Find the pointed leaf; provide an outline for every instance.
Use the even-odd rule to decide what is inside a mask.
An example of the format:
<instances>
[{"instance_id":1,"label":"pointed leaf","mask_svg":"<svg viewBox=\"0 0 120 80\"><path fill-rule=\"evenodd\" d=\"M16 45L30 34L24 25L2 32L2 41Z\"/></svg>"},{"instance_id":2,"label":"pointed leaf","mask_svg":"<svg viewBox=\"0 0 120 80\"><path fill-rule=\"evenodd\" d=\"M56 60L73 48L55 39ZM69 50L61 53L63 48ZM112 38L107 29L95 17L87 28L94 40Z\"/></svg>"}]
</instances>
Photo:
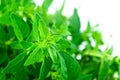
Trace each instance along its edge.
<instances>
[{"instance_id":1,"label":"pointed leaf","mask_svg":"<svg viewBox=\"0 0 120 80\"><path fill-rule=\"evenodd\" d=\"M42 8L47 11L48 11L48 9L51 4L53 0L44 0L43 5L42 3Z\"/></svg>"},{"instance_id":2,"label":"pointed leaf","mask_svg":"<svg viewBox=\"0 0 120 80\"><path fill-rule=\"evenodd\" d=\"M34 20L35 20L33 24L33 36L35 39L35 41L37 41L45 39L47 37L48 31L47 27L43 20L41 15L39 15L41 14L37 12L36 14L35 12Z\"/></svg>"},{"instance_id":3,"label":"pointed leaf","mask_svg":"<svg viewBox=\"0 0 120 80\"><path fill-rule=\"evenodd\" d=\"M18 40L22 41L24 37L25 38L26 38L30 32L30 29L27 23L20 17L14 14L11 14L11 18L12 24L15 34L18 39Z\"/></svg>"},{"instance_id":4,"label":"pointed leaf","mask_svg":"<svg viewBox=\"0 0 120 80\"><path fill-rule=\"evenodd\" d=\"M45 39L47 37L48 33L48 28L46 24L45 25L43 18L41 17L43 16L39 14L41 13L37 13L39 20L39 26L38 31L39 29L40 38Z\"/></svg>"},{"instance_id":5,"label":"pointed leaf","mask_svg":"<svg viewBox=\"0 0 120 80\"><path fill-rule=\"evenodd\" d=\"M43 62L40 70L39 80L45 80L46 77L50 70L51 70L52 62L50 58L51 57L46 57Z\"/></svg>"},{"instance_id":6,"label":"pointed leaf","mask_svg":"<svg viewBox=\"0 0 120 80\"><path fill-rule=\"evenodd\" d=\"M79 16L77 10L78 9L74 9L74 13L73 14L70 18L69 20L70 22L69 29L72 35L72 42L76 44L77 45L79 45L81 41L80 28L81 26Z\"/></svg>"},{"instance_id":7,"label":"pointed leaf","mask_svg":"<svg viewBox=\"0 0 120 80\"><path fill-rule=\"evenodd\" d=\"M27 59L24 65L27 66L33 64L37 62L41 62L44 58L44 55L42 49L41 50L39 46L38 46L33 50L32 54L31 52Z\"/></svg>"},{"instance_id":8,"label":"pointed leaf","mask_svg":"<svg viewBox=\"0 0 120 80\"><path fill-rule=\"evenodd\" d=\"M58 61L58 56L56 51L57 50L53 48L55 47L49 47L48 49L48 53L49 53L51 60L52 58L53 63L57 63Z\"/></svg>"},{"instance_id":9,"label":"pointed leaf","mask_svg":"<svg viewBox=\"0 0 120 80\"><path fill-rule=\"evenodd\" d=\"M33 30L32 28L33 32L32 30L33 33L32 34L35 41L39 41L40 40L39 31L38 33L39 23L39 16L40 15L36 14L34 16L33 28L32 26Z\"/></svg>"},{"instance_id":10,"label":"pointed leaf","mask_svg":"<svg viewBox=\"0 0 120 80\"><path fill-rule=\"evenodd\" d=\"M101 62L101 63L98 76L98 80L106 80L106 77L108 73L109 67L109 61L104 57Z\"/></svg>"},{"instance_id":11,"label":"pointed leaf","mask_svg":"<svg viewBox=\"0 0 120 80\"><path fill-rule=\"evenodd\" d=\"M64 58L59 54L58 53L60 60L60 65L61 65L59 73L60 77L60 80L67 80L68 77L67 72L67 68Z\"/></svg>"},{"instance_id":12,"label":"pointed leaf","mask_svg":"<svg viewBox=\"0 0 120 80\"><path fill-rule=\"evenodd\" d=\"M70 18L69 20L70 22L71 29L72 31L76 31L77 32L78 31L79 33L80 29L80 25L81 27L79 16L77 10L78 9L74 9L74 13L73 14Z\"/></svg>"}]
</instances>

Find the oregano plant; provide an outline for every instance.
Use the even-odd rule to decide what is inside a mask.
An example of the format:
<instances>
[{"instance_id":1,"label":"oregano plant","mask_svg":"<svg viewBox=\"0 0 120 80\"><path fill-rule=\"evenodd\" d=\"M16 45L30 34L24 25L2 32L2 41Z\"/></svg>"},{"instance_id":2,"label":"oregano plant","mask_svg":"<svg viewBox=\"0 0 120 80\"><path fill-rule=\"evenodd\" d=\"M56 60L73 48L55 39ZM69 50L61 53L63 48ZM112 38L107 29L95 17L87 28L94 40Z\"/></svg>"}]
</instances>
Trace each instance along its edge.
<instances>
[{"instance_id":1,"label":"oregano plant","mask_svg":"<svg viewBox=\"0 0 120 80\"><path fill-rule=\"evenodd\" d=\"M113 57L111 56L112 52L112 48L107 48L107 49L103 51L99 48L104 44L102 37L102 35L100 31L96 29L98 27L96 26L92 26L89 21L86 30L82 31L81 32L81 27L80 18L77 9L74 9L73 14L71 17L67 17L62 14L62 12L65 4L64 2L61 8L61 9L56 11L56 13L52 14L48 14L48 10L53 1L54 0L43 0L43 4L39 6L35 4L34 0L0 0L0 80L119 80L120 78L120 59L117 57ZM72 39L68 39L69 36ZM92 44L94 41L95 45Z\"/></svg>"}]
</instances>

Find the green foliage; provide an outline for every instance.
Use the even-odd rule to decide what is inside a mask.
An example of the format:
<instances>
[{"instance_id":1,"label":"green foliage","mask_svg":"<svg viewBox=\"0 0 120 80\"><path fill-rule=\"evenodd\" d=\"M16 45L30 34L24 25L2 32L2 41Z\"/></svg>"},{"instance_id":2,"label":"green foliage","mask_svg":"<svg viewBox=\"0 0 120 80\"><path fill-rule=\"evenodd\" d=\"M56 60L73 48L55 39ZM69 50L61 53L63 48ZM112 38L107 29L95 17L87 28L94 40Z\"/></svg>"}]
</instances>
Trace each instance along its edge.
<instances>
[{"instance_id":1,"label":"green foliage","mask_svg":"<svg viewBox=\"0 0 120 80\"><path fill-rule=\"evenodd\" d=\"M53 0L44 0L42 5L40 6L36 6L33 0L0 0L0 80L92 80L96 79L97 80L120 80L120 62L119 64L120 59L117 57L113 57L111 56L112 52L112 48L104 50L103 52L99 47L104 44L103 43L102 36L100 32L96 29L98 27L92 27L89 21L86 30L82 31L80 30L81 26L80 20L77 9L74 9L73 16L72 14L69 18L61 14L64 6L64 2L60 10L56 11L56 13L52 15L48 13L49 8L52 3ZM114 76L117 72L118 76L119 77L114 77ZM66 38L68 37L72 37L72 39L70 40ZM94 40L95 45L91 44ZM80 55L81 59L77 59ZM81 46L85 47L81 49Z\"/></svg>"}]
</instances>

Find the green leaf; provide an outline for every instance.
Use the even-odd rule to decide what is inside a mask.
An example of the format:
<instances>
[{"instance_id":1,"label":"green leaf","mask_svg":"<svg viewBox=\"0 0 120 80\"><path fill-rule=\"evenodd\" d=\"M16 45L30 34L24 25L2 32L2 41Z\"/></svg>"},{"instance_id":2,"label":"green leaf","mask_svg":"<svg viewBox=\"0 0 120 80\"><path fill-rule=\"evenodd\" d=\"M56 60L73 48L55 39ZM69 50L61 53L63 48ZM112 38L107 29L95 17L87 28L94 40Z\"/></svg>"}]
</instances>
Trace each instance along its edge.
<instances>
[{"instance_id":1,"label":"green leaf","mask_svg":"<svg viewBox=\"0 0 120 80\"><path fill-rule=\"evenodd\" d=\"M39 80L45 80L46 77L50 70L51 70L52 62L50 58L51 57L46 57L46 59L45 57L40 70Z\"/></svg>"},{"instance_id":2,"label":"green leaf","mask_svg":"<svg viewBox=\"0 0 120 80\"><path fill-rule=\"evenodd\" d=\"M8 65L4 68L3 72L7 73L12 72L14 72L17 68L18 70L19 65L17 65L21 63L22 60L23 62L23 60L26 55L26 53L24 52L22 53L21 53L8 63Z\"/></svg>"},{"instance_id":3,"label":"green leaf","mask_svg":"<svg viewBox=\"0 0 120 80\"><path fill-rule=\"evenodd\" d=\"M5 75L2 71L4 69L0 68L0 80L6 80Z\"/></svg>"},{"instance_id":4,"label":"green leaf","mask_svg":"<svg viewBox=\"0 0 120 80\"><path fill-rule=\"evenodd\" d=\"M119 65L117 61L117 57L114 57L111 62L110 67L113 72L115 72L119 70L119 66L118 68Z\"/></svg>"},{"instance_id":5,"label":"green leaf","mask_svg":"<svg viewBox=\"0 0 120 80\"><path fill-rule=\"evenodd\" d=\"M57 33L59 33L64 36L71 35L71 34L68 30L68 28L67 23L62 23L59 27L58 26Z\"/></svg>"},{"instance_id":6,"label":"green leaf","mask_svg":"<svg viewBox=\"0 0 120 80\"><path fill-rule=\"evenodd\" d=\"M21 44L24 50L28 49L29 47L33 45L32 42L22 41Z\"/></svg>"},{"instance_id":7,"label":"green leaf","mask_svg":"<svg viewBox=\"0 0 120 80\"><path fill-rule=\"evenodd\" d=\"M22 42L18 41L14 41L9 45L14 49L23 49L25 50L28 49L31 45L32 47L32 43L31 42L21 41Z\"/></svg>"},{"instance_id":8,"label":"green leaf","mask_svg":"<svg viewBox=\"0 0 120 80\"><path fill-rule=\"evenodd\" d=\"M61 56L64 58L66 66L67 66L67 70L68 80L77 80L79 76L80 72L80 67L78 62L68 54L64 52L60 52Z\"/></svg>"},{"instance_id":9,"label":"green leaf","mask_svg":"<svg viewBox=\"0 0 120 80\"><path fill-rule=\"evenodd\" d=\"M104 57L101 62L101 63L98 76L98 80L106 80L107 75L109 70L109 60L106 59L106 57Z\"/></svg>"},{"instance_id":10,"label":"green leaf","mask_svg":"<svg viewBox=\"0 0 120 80\"><path fill-rule=\"evenodd\" d=\"M98 46L100 44L103 44L102 38L102 34L98 31L93 31L92 34L93 39L97 42Z\"/></svg>"},{"instance_id":11,"label":"green leaf","mask_svg":"<svg viewBox=\"0 0 120 80\"><path fill-rule=\"evenodd\" d=\"M63 50L64 50L70 47L71 44L68 40L64 39L60 39L57 43L57 45L58 49Z\"/></svg>"},{"instance_id":12,"label":"green leaf","mask_svg":"<svg viewBox=\"0 0 120 80\"><path fill-rule=\"evenodd\" d=\"M51 60L52 58L53 63L57 63L58 61L58 57L56 49L55 49L53 45L52 47L48 47L48 52L50 56Z\"/></svg>"},{"instance_id":13,"label":"green leaf","mask_svg":"<svg viewBox=\"0 0 120 80\"><path fill-rule=\"evenodd\" d=\"M22 18L14 14L11 14L11 18L12 24L15 34L19 41L20 41L24 40L22 39L25 38L29 35L30 31L28 24L24 21L23 20Z\"/></svg>"},{"instance_id":14,"label":"green leaf","mask_svg":"<svg viewBox=\"0 0 120 80\"><path fill-rule=\"evenodd\" d=\"M70 25L72 30L78 32L80 31L80 25L81 27L79 16L77 10L78 9L74 9L74 13L73 14L70 18L69 21L70 21Z\"/></svg>"},{"instance_id":15,"label":"green leaf","mask_svg":"<svg viewBox=\"0 0 120 80\"><path fill-rule=\"evenodd\" d=\"M77 80L92 80L92 75L86 75L80 74L79 79Z\"/></svg>"},{"instance_id":16,"label":"green leaf","mask_svg":"<svg viewBox=\"0 0 120 80\"><path fill-rule=\"evenodd\" d=\"M4 27L2 26L0 26L0 44L6 41L6 34L4 30Z\"/></svg>"},{"instance_id":17,"label":"green leaf","mask_svg":"<svg viewBox=\"0 0 120 80\"><path fill-rule=\"evenodd\" d=\"M5 11L7 12L5 13L1 16L0 17L0 24L4 24L9 25L11 24L10 18L9 14L10 16L10 12Z\"/></svg>"},{"instance_id":18,"label":"green leaf","mask_svg":"<svg viewBox=\"0 0 120 80\"><path fill-rule=\"evenodd\" d=\"M43 5L42 3L42 8L47 11L48 11L48 9L51 4L53 0L44 0Z\"/></svg>"},{"instance_id":19,"label":"green leaf","mask_svg":"<svg viewBox=\"0 0 120 80\"><path fill-rule=\"evenodd\" d=\"M37 12L37 14L36 12L34 18L35 16L35 20L33 24L33 36L35 39L35 41L37 41L45 39L47 37L48 31L47 27L43 20L41 15L39 15L41 14Z\"/></svg>"},{"instance_id":20,"label":"green leaf","mask_svg":"<svg viewBox=\"0 0 120 80\"><path fill-rule=\"evenodd\" d=\"M48 33L48 28L46 24L45 25L43 18L41 17L43 16L38 13L39 18L38 16L39 20L39 29L38 27L39 33L41 38L44 39L47 37Z\"/></svg>"},{"instance_id":21,"label":"green leaf","mask_svg":"<svg viewBox=\"0 0 120 80\"><path fill-rule=\"evenodd\" d=\"M0 49L0 66L3 62L4 63L9 60L9 59L8 55L6 51Z\"/></svg>"},{"instance_id":22,"label":"green leaf","mask_svg":"<svg viewBox=\"0 0 120 80\"><path fill-rule=\"evenodd\" d=\"M76 46L77 44L78 46L81 41L80 29L81 25L79 17L77 10L78 9L74 9L74 13L73 14L70 18L69 21L70 22L69 29L70 33L71 31L72 37L72 42L76 44Z\"/></svg>"},{"instance_id":23,"label":"green leaf","mask_svg":"<svg viewBox=\"0 0 120 80\"><path fill-rule=\"evenodd\" d=\"M67 80L68 77L67 72L67 68L64 58L59 54L58 53L60 60L60 65L61 65L59 73L60 77L60 80Z\"/></svg>"},{"instance_id":24,"label":"green leaf","mask_svg":"<svg viewBox=\"0 0 120 80\"><path fill-rule=\"evenodd\" d=\"M26 6L24 7L28 6L29 6L29 8L32 3L32 1L30 0L21 0L21 2L22 6Z\"/></svg>"},{"instance_id":25,"label":"green leaf","mask_svg":"<svg viewBox=\"0 0 120 80\"><path fill-rule=\"evenodd\" d=\"M67 22L67 20L65 16L63 16L61 11L56 11L55 16L54 14L55 18L54 20L55 22L56 26L58 29L60 25Z\"/></svg>"},{"instance_id":26,"label":"green leaf","mask_svg":"<svg viewBox=\"0 0 120 80\"><path fill-rule=\"evenodd\" d=\"M27 72L23 66L24 65L18 67L21 68L16 72L14 80L29 80L29 76L28 76ZM23 63L22 62L22 64L23 64Z\"/></svg>"},{"instance_id":27,"label":"green leaf","mask_svg":"<svg viewBox=\"0 0 120 80\"><path fill-rule=\"evenodd\" d=\"M24 65L27 66L35 63L36 62L41 62L44 58L44 54L42 53L44 53L42 49L41 50L39 46L38 46L33 50L32 54L31 52L27 59Z\"/></svg>"},{"instance_id":28,"label":"green leaf","mask_svg":"<svg viewBox=\"0 0 120 80\"><path fill-rule=\"evenodd\" d=\"M23 49L22 44L21 46L20 41L14 41L10 44L11 48L16 49Z\"/></svg>"},{"instance_id":29,"label":"green leaf","mask_svg":"<svg viewBox=\"0 0 120 80\"><path fill-rule=\"evenodd\" d=\"M32 28L33 32L32 30L33 34L33 38L36 40L34 41L39 41L40 40L39 31L38 33L39 23L39 16L40 15L36 14L34 16L33 28L32 26L33 30Z\"/></svg>"}]
</instances>

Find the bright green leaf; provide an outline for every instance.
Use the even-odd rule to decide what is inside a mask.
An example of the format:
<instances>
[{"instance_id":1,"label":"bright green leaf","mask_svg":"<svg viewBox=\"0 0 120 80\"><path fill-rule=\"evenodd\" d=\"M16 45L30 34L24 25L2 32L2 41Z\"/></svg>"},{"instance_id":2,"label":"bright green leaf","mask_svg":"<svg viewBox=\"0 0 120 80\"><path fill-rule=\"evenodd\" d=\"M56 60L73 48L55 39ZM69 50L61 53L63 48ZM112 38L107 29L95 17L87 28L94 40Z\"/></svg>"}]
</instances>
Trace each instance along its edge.
<instances>
[{"instance_id":1,"label":"bright green leaf","mask_svg":"<svg viewBox=\"0 0 120 80\"><path fill-rule=\"evenodd\" d=\"M41 15L39 14L41 13L35 13L35 17L34 15L35 19L35 20L33 24L33 36L35 39L37 41L45 39L47 37L48 31L47 27L43 20Z\"/></svg>"},{"instance_id":2,"label":"bright green leaf","mask_svg":"<svg viewBox=\"0 0 120 80\"><path fill-rule=\"evenodd\" d=\"M5 11L7 12L5 13L1 16L0 17L0 24L5 24L10 25L11 23L10 18L9 14L10 16L10 12Z\"/></svg>"},{"instance_id":3,"label":"bright green leaf","mask_svg":"<svg viewBox=\"0 0 120 80\"><path fill-rule=\"evenodd\" d=\"M41 50L39 46L38 46L33 50L32 54L31 52L27 59L24 65L27 66L33 64L37 62L41 62L44 58L44 53L42 49Z\"/></svg>"},{"instance_id":4,"label":"bright green leaf","mask_svg":"<svg viewBox=\"0 0 120 80\"><path fill-rule=\"evenodd\" d=\"M48 47L48 52L50 56L51 60L52 58L53 63L57 63L58 61L58 57L56 49L55 49L53 45L52 47Z\"/></svg>"},{"instance_id":5,"label":"bright green leaf","mask_svg":"<svg viewBox=\"0 0 120 80\"><path fill-rule=\"evenodd\" d=\"M104 57L101 62L101 64L99 70L98 80L106 80L107 74L108 74L109 66L109 61Z\"/></svg>"},{"instance_id":6,"label":"bright green leaf","mask_svg":"<svg viewBox=\"0 0 120 80\"><path fill-rule=\"evenodd\" d=\"M18 15L12 14L11 13L11 18L12 24L15 34L18 39L18 40L22 41L23 39L24 38L25 38L29 35L30 31L30 29L28 25L22 18L17 16Z\"/></svg>"},{"instance_id":7,"label":"bright green leaf","mask_svg":"<svg viewBox=\"0 0 120 80\"><path fill-rule=\"evenodd\" d=\"M39 23L39 16L40 15L36 14L34 16L33 29L33 39L34 37L35 41L39 41L40 40L39 31L38 33Z\"/></svg>"}]
</instances>

